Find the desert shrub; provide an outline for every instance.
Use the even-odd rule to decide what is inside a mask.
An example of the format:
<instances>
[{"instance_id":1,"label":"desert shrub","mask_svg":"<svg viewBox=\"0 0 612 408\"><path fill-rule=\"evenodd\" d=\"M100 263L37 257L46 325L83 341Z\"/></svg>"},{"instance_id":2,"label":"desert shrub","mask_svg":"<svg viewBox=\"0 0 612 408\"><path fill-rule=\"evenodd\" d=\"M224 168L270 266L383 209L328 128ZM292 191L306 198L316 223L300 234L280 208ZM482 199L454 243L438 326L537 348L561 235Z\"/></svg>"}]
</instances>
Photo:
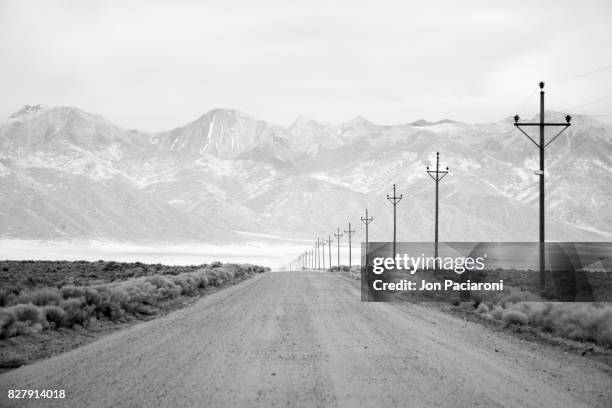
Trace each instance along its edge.
<instances>
[{"instance_id":1,"label":"desert shrub","mask_svg":"<svg viewBox=\"0 0 612 408\"><path fill-rule=\"evenodd\" d=\"M67 319L67 315L65 310L58 306L53 305L49 306L46 306L42 309L46 320L50 323L52 327L57 328L65 325Z\"/></svg>"},{"instance_id":2,"label":"desert shrub","mask_svg":"<svg viewBox=\"0 0 612 408\"><path fill-rule=\"evenodd\" d=\"M87 323L89 319L89 314L85 307L86 306L86 302L84 298L72 298L64 300L60 303L60 307L66 312L66 324L69 326L74 326L75 324L79 324L83 325Z\"/></svg>"},{"instance_id":3,"label":"desert shrub","mask_svg":"<svg viewBox=\"0 0 612 408\"><path fill-rule=\"evenodd\" d=\"M211 285L210 284L209 278L206 274L202 274L201 277L201 282L200 286L201 288L205 288Z\"/></svg>"},{"instance_id":4,"label":"desert shrub","mask_svg":"<svg viewBox=\"0 0 612 408\"><path fill-rule=\"evenodd\" d=\"M116 321L120 319L125 316L123 309L117 304L113 303L109 301L105 301L96 306L95 310L98 317L99 318L103 317L107 318L112 321Z\"/></svg>"},{"instance_id":5,"label":"desert shrub","mask_svg":"<svg viewBox=\"0 0 612 408\"><path fill-rule=\"evenodd\" d=\"M207 275L209 282L211 286L219 286L221 283L221 279L219 278L218 271L216 270L209 270L208 272L207 270Z\"/></svg>"},{"instance_id":6,"label":"desert shrub","mask_svg":"<svg viewBox=\"0 0 612 408\"><path fill-rule=\"evenodd\" d=\"M503 307L502 309L499 305L495 305L491 311L490 310L491 317L497 320L501 320L502 319L503 311Z\"/></svg>"},{"instance_id":7,"label":"desert shrub","mask_svg":"<svg viewBox=\"0 0 612 408\"><path fill-rule=\"evenodd\" d=\"M185 274L183 275L179 275L173 278L173 282L178 285L181 289L181 294L190 295L194 293L198 289L198 284L196 280L191 276Z\"/></svg>"},{"instance_id":8,"label":"desert shrub","mask_svg":"<svg viewBox=\"0 0 612 408\"><path fill-rule=\"evenodd\" d=\"M156 314L158 310L155 308L151 306L142 304L137 304L133 306L132 312L144 315L152 315Z\"/></svg>"},{"instance_id":9,"label":"desert shrub","mask_svg":"<svg viewBox=\"0 0 612 408\"><path fill-rule=\"evenodd\" d=\"M161 300L171 299L177 297L181 292L181 288L172 282L169 277L160 275L155 275L146 278L148 282L157 287L158 291L158 299Z\"/></svg>"},{"instance_id":10,"label":"desert shrub","mask_svg":"<svg viewBox=\"0 0 612 408\"><path fill-rule=\"evenodd\" d=\"M16 303L17 301L17 297L15 293L13 291L6 288L0 288L0 307L6 307Z\"/></svg>"},{"instance_id":11,"label":"desert shrub","mask_svg":"<svg viewBox=\"0 0 612 408\"><path fill-rule=\"evenodd\" d=\"M43 288L37 289L32 290L24 291L18 296L19 303L32 303L37 306L54 305L58 305L61 299L60 294L58 289L54 287L47 287Z\"/></svg>"},{"instance_id":12,"label":"desert shrub","mask_svg":"<svg viewBox=\"0 0 612 408\"><path fill-rule=\"evenodd\" d=\"M219 284L221 284L228 281L232 279L232 274L228 271L224 269L220 269L216 271Z\"/></svg>"},{"instance_id":13,"label":"desert shrub","mask_svg":"<svg viewBox=\"0 0 612 408\"><path fill-rule=\"evenodd\" d=\"M10 356L6 358L2 358L0 361L0 368L3 369L11 369L20 367L26 364L27 364L27 360L21 356L15 355L14 356Z\"/></svg>"},{"instance_id":14,"label":"desert shrub","mask_svg":"<svg viewBox=\"0 0 612 408\"><path fill-rule=\"evenodd\" d=\"M494 302L499 304L501 307L506 308L508 304L512 304L520 302L533 302L542 300L540 297L530 292L524 291L515 291L517 292L505 293L501 293L492 299Z\"/></svg>"},{"instance_id":15,"label":"desert shrub","mask_svg":"<svg viewBox=\"0 0 612 408\"><path fill-rule=\"evenodd\" d=\"M485 296L482 292L478 291L471 291L470 290L469 295L470 298L473 303L475 309L478 309L481 304L483 301Z\"/></svg>"},{"instance_id":16,"label":"desert shrub","mask_svg":"<svg viewBox=\"0 0 612 408\"><path fill-rule=\"evenodd\" d=\"M222 265L224 264L219 261L215 261L213 262L212 262L210 266L212 267L210 268L218 268L222 266L224 266Z\"/></svg>"},{"instance_id":17,"label":"desert shrub","mask_svg":"<svg viewBox=\"0 0 612 408\"><path fill-rule=\"evenodd\" d=\"M507 323L512 324L526 325L528 322L528 317L523 313L517 310L507 310L503 312L502 316L502 320Z\"/></svg>"},{"instance_id":18,"label":"desert shrub","mask_svg":"<svg viewBox=\"0 0 612 408\"><path fill-rule=\"evenodd\" d=\"M8 337L10 327L18 321L12 309L0 309L0 338L4 338Z\"/></svg>"},{"instance_id":19,"label":"desert shrub","mask_svg":"<svg viewBox=\"0 0 612 408\"><path fill-rule=\"evenodd\" d=\"M125 284L124 288L129 297L129 302L128 307L134 307L141 304L148 305L153 305L157 304L158 290L156 286L142 279L139 279Z\"/></svg>"},{"instance_id":20,"label":"desert shrub","mask_svg":"<svg viewBox=\"0 0 612 408\"><path fill-rule=\"evenodd\" d=\"M63 299L84 297L85 295L85 288L71 285L68 285L61 288L60 291L61 296Z\"/></svg>"},{"instance_id":21,"label":"desert shrub","mask_svg":"<svg viewBox=\"0 0 612 408\"><path fill-rule=\"evenodd\" d=\"M480 303L477 307L476 311L481 314L487 314L489 311L489 309L487 305L483 303Z\"/></svg>"},{"instance_id":22,"label":"desert shrub","mask_svg":"<svg viewBox=\"0 0 612 408\"><path fill-rule=\"evenodd\" d=\"M125 315L121 306L121 300L127 302L127 294L114 287L102 285L86 289L86 302L92 306L95 314L98 318L107 318L113 321L118 320Z\"/></svg>"},{"instance_id":23,"label":"desert shrub","mask_svg":"<svg viewBox=\"0 0 612 408\"><path fill-rule=\"evenodd\" d=\"M84 299L87 304L96 306L102 303L102 298L99 292L97 286L96 288L92 287L87 287L85 288L84 289Z\"/></svg>"},{"instance_id":24,"label":"desert shrub","mask_svg":"<svg viewBox=\"0 0 612 408\"><path fill-rule=\"evenodd\" d=\"M40 323L44 322L44 316L41 308L32 304L20 304L10 307L13 311L17 320L23 322Z\"/></svg>"},{"instance_id":25,"label":"desert shrub","mask_svg":"<svg viewBox=\"0 0 612 408\"><path fill-rule=\"evenodd\" d=\"M36 333L42 330L42 323L34 323L23 321L17 321L9 327L8 330L7 337L12 337L20 335L27 335Z\"/></svg>"}]
</instances>

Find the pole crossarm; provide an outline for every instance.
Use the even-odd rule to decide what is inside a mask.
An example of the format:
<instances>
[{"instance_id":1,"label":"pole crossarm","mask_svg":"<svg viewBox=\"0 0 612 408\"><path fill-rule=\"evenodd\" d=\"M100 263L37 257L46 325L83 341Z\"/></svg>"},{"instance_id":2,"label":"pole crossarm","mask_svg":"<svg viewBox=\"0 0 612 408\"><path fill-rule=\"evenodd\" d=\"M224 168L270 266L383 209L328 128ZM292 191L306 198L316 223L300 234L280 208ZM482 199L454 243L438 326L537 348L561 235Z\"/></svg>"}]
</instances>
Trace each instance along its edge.
<instances>
[{"instance_id":1,"label":"pole crossarm","mask_svg":"<svg viewBox=\"0 0 612 408\"><path fill-rule=\"evenodd\" d=\"M439 152L436 152L436 169L434 170L428 170L431 168L428 166L426 167L426 171L433 180L437 182L441 181L448 173L449 175L449 169L447 166L445 170L440 170L439 167Z\"/></svg>"},{"instance_id":2,"label":"pole crossarm","mask_svg":"<svg viewBox=\"0 0 612 408\"><path fill-rule=\"evenodd\" d=\"M373 217L369 217L368 219L368 210L366 207L366 212L365 217L360 217L361 221L365 224L367 225L371 223L373 221Z\"/></svg>"},{"instance_id":3,"label":"pole crossarm","mask_svg":"<svg viewBox=\"0 0 612 408\"><path fill-rule=\"evenodd\" d=\"M515 121L514 126L518 129L530 140L540 149L545 148L549 145L561 135L567 128L571 126L571 116L567 115L565 118L567 123L519 123L519 114L514 116ZM536 126L541 128L546 127L563 127L551 140L543 144L543 146L537 142L521 128L523 126Z\"/></svg>"},{"instance_id":4,"label":"pole crossarm","mask_svg":"<svg viewBox=\"0 0 612 408\"><path fill-rule=\"evenodd\" d=\"M396 186L397 185L393 184L393 196L389 196L391 195L387 194L387 199L388 200L395 205L403 198L403 195L401 193L400 196L398 196L396 194Z\"/></svg>"},{"instance_id":5,"label":"pole crossarm","mask_svg":"<svg viewBox=\"0 0 612 408\"><path fill-rule=\"evenodd\" d=\"M353 230L349 230L351 229L347 230L343 230L345 231L343 232L347 234L349 238L357 231ZM350 228L350 224L349 227Z\"/></svg>"},{"instance_id":6,"label":"pole crossarm","mask_svg":"<svg viewBox=\"0 0 612 408\"><path fill-rule=\"evenodd\" d=\"M437 182L441 181L449 172L449 171L440 170L438 171L427 170L427 172L432 179ZM437 173L437 175L433 175Z\"/></svg>"}]
</instances>

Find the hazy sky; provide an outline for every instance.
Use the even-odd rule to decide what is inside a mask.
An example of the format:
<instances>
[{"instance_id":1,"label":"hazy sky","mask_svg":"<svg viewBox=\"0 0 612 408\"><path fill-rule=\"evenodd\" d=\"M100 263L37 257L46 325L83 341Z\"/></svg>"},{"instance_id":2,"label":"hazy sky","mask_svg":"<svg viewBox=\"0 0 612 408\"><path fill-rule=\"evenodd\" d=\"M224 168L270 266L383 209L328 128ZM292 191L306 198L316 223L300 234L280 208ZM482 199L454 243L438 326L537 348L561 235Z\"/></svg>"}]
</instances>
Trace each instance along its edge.
<instances>
[{"instance_id":1,"label":"hazy sky","mask_svg":"<svg viewBox=\"0 0 612 408\"><path fill-rule=\"evenodd\" d=\"M493 121L517 113L537 88L537 81L570 77L612 65L612 1L370 1L256 1L252 0L182 1L54 1L0 0L0 117L6 117L26 104L69 105L102 114L120 126L155 131L177 127L216 107L237 108L259 118L288 126L297 116L308 116L326 123L340 123L359 115L381 124L403 123L422 118L433 120L448 118L471 122ZM570 108L612 94L612 68L583 78L549 83L546 87L550 109ZM612 122L612 97L600 102L574 111L598 116L601 121ZM537 100L535 94L522 113L536 112Z\"/></svg>"}]
</instances>

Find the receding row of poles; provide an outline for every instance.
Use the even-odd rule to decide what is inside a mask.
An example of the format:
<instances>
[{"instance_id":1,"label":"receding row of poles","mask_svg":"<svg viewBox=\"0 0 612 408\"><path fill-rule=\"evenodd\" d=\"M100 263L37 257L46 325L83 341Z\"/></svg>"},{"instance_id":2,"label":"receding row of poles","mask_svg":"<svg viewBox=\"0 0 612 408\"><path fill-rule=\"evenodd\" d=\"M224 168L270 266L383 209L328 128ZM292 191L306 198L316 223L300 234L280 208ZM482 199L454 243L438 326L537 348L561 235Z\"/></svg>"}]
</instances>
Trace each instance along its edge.
<instances>
[{"instance_id":1,"label":"receding row of poles","mask_svg":"<svg viewBox=\"0 0 612 408\"><path fill-rule=\"evenodd\" d=\"M329 233L327 240L318 236L315 242L313 248L307 250L303 253L295 260L291 264L297 263L303 269L326 269L325 254L325 245L328 249L329 269L332 270L332 258L331 245L334 241ZM430 170L429 166L426 167L426 171L436 183L435 196L435 229L434 233L435 241L435 255L437 258L438 252L439 193L439 182L450 172L448 167L444 170L440 170L440 154L436 151L436 165L435 170ZM349 220L347 228L341 234L341 228L337 226L337 232L333 234L337 245L337 265L339 268L341 264L340 249L340 240L346 234L348 238L349 264L349 268L352 267L352 236L357 231L353 229ZM397 205L402 200L403 194L397 195L397 189L395 184L393 184L393 195L387 194L386 198L393 206L393 243L392 254L394 258L397 253ZM369 242L369 224L375 219L370 216L368 208L365 208L365 217L359 217L365 227L365 244L367 250Z\"/></svg>"},{"instance_id":2,"label":"receding row of poles","mask_svg":"<svg viewBox=\"0 0 612 408\"><path fill-rule=\"evenodd\" d=\"M534 173L539 176L539 260L540 284L541 288L545 289L545 187L545 149L565 131L571 124L571 115L565 116L565 122L555 123L546 123L544 105L544 82L540 82L540 104L539 121L535 123L522 123L518 114L514 118L514 126L519 130L539 149L540 169ZM439 183L450 172L448 167L440 171L440 155L437 151L435 169L430 170L429 165L426 169L427 173L435 182L435 207L434 256L438 258L438 250L439 236L438 232L439 222ZM299 262L302 268L321 269L321 263L315 260L318 254L319 238L314 249L307 250L292 263ZM404 195L397 195L396 187L393 183L393 195L387 194L386 198L393 206L393 256L397 255L397 206L402 199ZM361 220L365 225L365 235L366 249L369 242L368 225L373 221L373 217L369 217L367 208L365 209L365 218L361 216ZM559 132L546 143L544 131L546 127L554 127L561 128ZM537 141L521 128L530 126L537 127L539 131L539 141ZM340 267L340 239L343 235L339 227L335 235L337 243L337 263ZM351 251L351 237L354 232L349 221L349 229L343 231L348 234L349 244L349 266L352 266ZM329 265L331 270L331 234L326 242L329 246Z\"/></svg>"}]
</instances>

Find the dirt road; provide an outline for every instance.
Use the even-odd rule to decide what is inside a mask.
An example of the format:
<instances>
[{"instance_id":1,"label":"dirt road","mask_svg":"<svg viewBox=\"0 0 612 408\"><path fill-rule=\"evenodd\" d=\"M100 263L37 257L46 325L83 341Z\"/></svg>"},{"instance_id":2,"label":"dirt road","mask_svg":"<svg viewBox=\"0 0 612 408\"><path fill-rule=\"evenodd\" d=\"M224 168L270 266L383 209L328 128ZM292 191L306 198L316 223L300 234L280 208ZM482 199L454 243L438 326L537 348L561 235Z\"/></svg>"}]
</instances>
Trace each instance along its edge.
<instances>
[{"instance_id":1,"label":"dirt road","mask_svg":"<svg viewBox=\"0 0 612 408\"><path fill-rule=\"evenodd\" d=\"M0 377L0 406L131 407L317 406L426 407L612 407L612 375L604 365L542 345L530 343L419 305L361 303L357 284L330 273L304 272L264 274L206 297L190 307L105 337L85 347L8 373ZM7 388L30 389L65 389L65 400L7 400Z\"/></svg>"}]
</instances>

